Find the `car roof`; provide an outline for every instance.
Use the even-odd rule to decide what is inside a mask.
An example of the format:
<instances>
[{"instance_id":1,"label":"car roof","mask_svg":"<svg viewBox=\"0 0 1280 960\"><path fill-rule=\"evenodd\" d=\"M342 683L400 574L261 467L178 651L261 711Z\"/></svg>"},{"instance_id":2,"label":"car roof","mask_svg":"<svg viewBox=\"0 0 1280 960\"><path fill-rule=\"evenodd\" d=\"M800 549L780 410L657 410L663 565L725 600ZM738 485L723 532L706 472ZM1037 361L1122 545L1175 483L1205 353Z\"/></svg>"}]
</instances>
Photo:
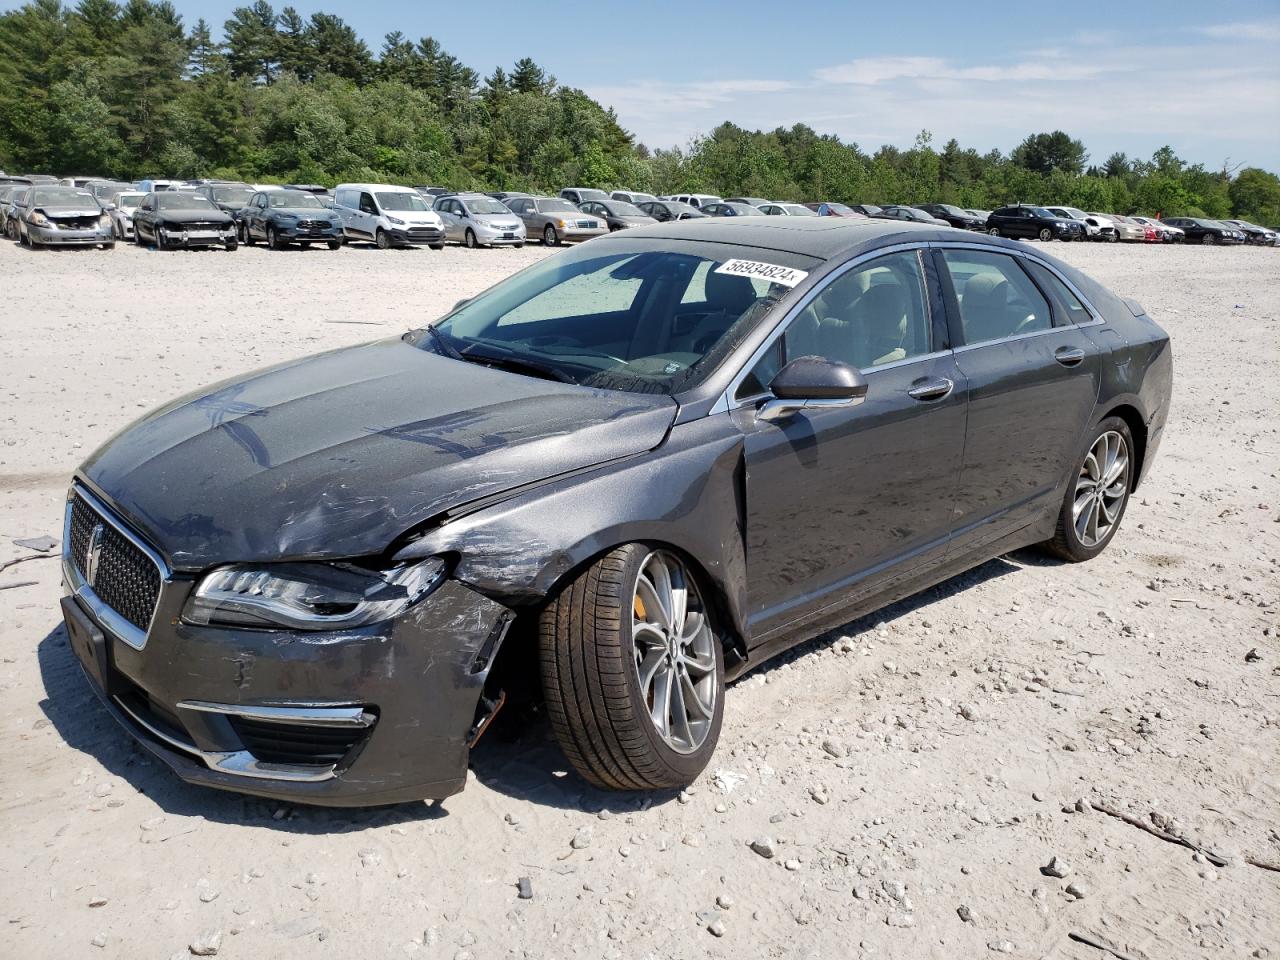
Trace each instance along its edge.
<instances>
[{"instance_id":1,"label":"car roof","mask_svg":"<svg viewBox=\"0 0 1280 960\"><path fill-rule=\"evenodd\" d=\"M836 218L802 217L718 218L711 217L630 229L624 233L630 238L664 238L724 243L787 251L824 260L834 258L851 249L873 241L897 235L905 240L916 239L909 234L930 234L953 229L930 224L901 221L864 221ZM963 235L966 242L982 241L986 238L966 231Z\"/></svg>"},{"instance_id":2,"label":"car roof","mask_svg":"<svg viewBox=\"0 0 1280 960\"><path fill-rule=\"evenodd\" d=\"M334 189L348 189L367 190L386 191L409 192L414 193L418 192L413 188L399 185L379 183L343 183L337 185Z\"/></svg>"}]
</instances>

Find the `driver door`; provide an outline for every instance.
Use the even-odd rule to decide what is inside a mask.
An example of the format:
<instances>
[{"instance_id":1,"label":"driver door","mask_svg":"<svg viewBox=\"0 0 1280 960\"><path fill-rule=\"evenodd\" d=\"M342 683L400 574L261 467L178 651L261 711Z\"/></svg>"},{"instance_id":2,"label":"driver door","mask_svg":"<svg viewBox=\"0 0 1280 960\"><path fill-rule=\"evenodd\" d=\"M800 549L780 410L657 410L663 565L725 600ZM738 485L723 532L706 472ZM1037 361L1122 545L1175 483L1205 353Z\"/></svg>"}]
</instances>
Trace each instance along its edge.
<instances>
[{"instance_id":1,"label":"driver door","mask_svg":"<svg viewBox=\"0 0 1280 960\"><path fill-rule=\"evenodd\" d=\"M864 262L832 278L790 322L786 330L738 388L735 400L744 404L735 413L745 434L747 575L749 643L756 646L793 623L869 596L944 561L952 523L953 499L961 468L967 409L967 386L951 352L933 262L922 259L922 250L907 250ZM804 410L775 422L756 417L756 407L768 397L767 384L786 361L811 354L848 363L862 371L869 385L865 400L855 405Z\"/></svg>"}]
</instances>

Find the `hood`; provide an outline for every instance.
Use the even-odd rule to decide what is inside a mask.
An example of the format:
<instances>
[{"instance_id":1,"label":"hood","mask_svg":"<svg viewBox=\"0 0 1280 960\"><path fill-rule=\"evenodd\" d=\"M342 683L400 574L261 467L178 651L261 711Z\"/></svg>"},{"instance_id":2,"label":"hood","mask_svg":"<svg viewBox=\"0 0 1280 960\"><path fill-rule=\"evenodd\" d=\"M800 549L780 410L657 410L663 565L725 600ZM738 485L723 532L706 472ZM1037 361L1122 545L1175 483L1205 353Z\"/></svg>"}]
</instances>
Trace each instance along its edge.
<instances>
[{"instance_id":1,"label":"hood","mask_svg":"<svg viewBox=\"0 0 1280 960\"><path fill-rule=\"evenodd\" d=\"M195 570L219 563L354 557L380 554L404 531L464 503L657 447L664 438L678 409L672 398L593 389L539 379L449 359L396 339L347 348L270 368L180 399L152 412L107 442L86 461L79 474L163 553L175 569Z\"/></svg>"},{"instance_id":2,"label":"hood","mask_svg":"<svg viewBox=\"0 0 1280 960\"><path fill-rule=\"evenodd\" d=\"M219 209L202 209L180 208L181 209L161 210L155 212L162 221L180 224L218 222L229 224L233 222L232 216Z\"/></svg>"},{"instance_id":3,"label":"hood","mask_svg":"<svg viewBox=\"0 0 1280 960\"><path fill-rule=\"evenodd\" d=\"M105 211L99 207L80 206L68 207L55 207L45 205L32 208L43 213L48 217L53 219L62 218L75 218L95 216L99 216Z\"/></svg>"},{"instance_id":4,"label":"hood","mask_svg":"<svg viewBox=\"0 0 1280 960\"><path fill-rule=\"evenodd\" d=\"M336 213L328 208L302 207L304 208L271 208L271 213L282 214L296 217L300 219L315 219L319 218L331 220L337 219Z\"/></svg>"}]
</instances>

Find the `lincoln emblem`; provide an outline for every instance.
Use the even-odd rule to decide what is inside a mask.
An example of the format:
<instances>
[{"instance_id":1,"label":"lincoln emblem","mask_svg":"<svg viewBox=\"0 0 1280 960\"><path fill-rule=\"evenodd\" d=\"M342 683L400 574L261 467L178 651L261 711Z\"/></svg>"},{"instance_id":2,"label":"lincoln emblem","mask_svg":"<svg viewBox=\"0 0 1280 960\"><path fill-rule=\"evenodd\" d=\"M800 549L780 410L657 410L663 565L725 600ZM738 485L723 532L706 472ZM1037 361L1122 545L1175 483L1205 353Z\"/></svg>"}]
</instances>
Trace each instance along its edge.
<instances>
[{"instance_id":1,"label":"lincoln emblem","mask_svg":"<svg viewBox=\"0 0 1280 960\"><path fill-rule=\"evenodd\" d=\"M101 554L104 529L101 523L95 525L90 535L85 555L85 578L87 583L91 588L95 583Z\"/></svg>"}]
</instances>

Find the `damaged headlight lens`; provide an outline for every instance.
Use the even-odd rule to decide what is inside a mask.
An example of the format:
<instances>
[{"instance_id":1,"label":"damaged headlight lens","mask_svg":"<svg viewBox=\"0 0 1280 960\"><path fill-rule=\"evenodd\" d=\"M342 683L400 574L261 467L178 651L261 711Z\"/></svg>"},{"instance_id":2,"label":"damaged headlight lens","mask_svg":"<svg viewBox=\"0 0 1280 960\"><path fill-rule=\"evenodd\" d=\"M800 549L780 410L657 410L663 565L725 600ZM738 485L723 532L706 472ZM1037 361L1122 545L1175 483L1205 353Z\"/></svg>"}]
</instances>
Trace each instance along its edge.
<instances>
[{"instance_id":1,"label":"damaged headlight lens","mask_svg":"<svg viewBox=\"0 0 1280 960\"><path fill-rule=\"evenodd\" d=\"M191 624L317 630L345 629L395 617L433 591L444 579L447 565L442 558L434 557L382 571L371 571L344 564L308 563L286 563L257 566L231 565L211 571L199 583L187 603L182 619Z\"/></svg>"}]
</instances>

